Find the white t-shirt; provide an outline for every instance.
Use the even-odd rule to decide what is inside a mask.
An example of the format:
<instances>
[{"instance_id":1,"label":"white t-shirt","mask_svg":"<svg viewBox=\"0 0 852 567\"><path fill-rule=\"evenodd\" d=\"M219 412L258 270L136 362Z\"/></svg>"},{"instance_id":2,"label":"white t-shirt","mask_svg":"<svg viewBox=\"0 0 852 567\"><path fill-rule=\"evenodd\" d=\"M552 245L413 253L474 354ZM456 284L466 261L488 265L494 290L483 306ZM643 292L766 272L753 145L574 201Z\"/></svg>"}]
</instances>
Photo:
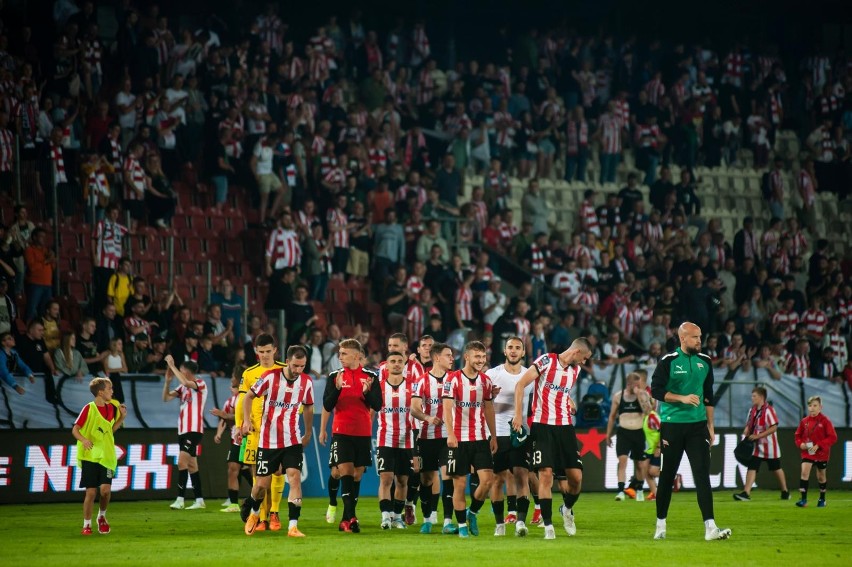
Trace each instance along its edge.
<instances>
[{"instance_id":1,"label":"white t-shirt","mask_svg":"<svg viewBox=\"0 0 852 567\"><path fill-rule=\"evenodd\" d=\"M136 110L134 104L136 100L136 96L130 93L119 92L116 96L116 106L130 106L131 110L128 112L119 114L118 122L122 129L131 129L135 128L136 122Z\"/></svg>"},{"instance_id":2,"label":"white t-shirt","mask_svg":"<svg viewBox=\"0 0 852 567\"><path fill-rule=\"evenodd\" d=\"M511 435L511 427L510 422L514 419L515 396L515 387L527 370L526 366L521 366L518 375L510 374L502 364L486 371L486 375L491 379L494 387L501 387L500 391L493 399L495 415L497 437L507 437ZM526 422L528 406L528 400L533 388L533 383L530 383L524 390L523 410L524 422Z\"/></svg>"},{"instance_id":3,"label":"white t-shirt","mask_svg":"<svg viewBox=\"0 0 852 567\"><path fill-rule=\"evenodd\" d=\"M247 127L250 134L262 134L266 133L266 122L262 119L257 119L250 117L247 120ZM268 112L266 105L261 102L253 102L248 104L248 109L250 113L265 114Z\"/></svg>"},{"instance_id":4,"label":"white t-shirt","mask_svg":"<svg viewBox=\"0 0 852 567\"><path fill-rule=\"evenodd\" d=\"M257 175L265 175L273 173L273 148L269 146L264 146L260 140L255 146L253 154L257 159L256 171Z\"/></svg>"},{"instance_id":5,"label":"white t-shirt","mask_svg":"<svg viewBox=\"0 0 852 567\"><path fill-rule=\"evenodd\" d=\"M169 104L171 106L178 102L187 98L188 94L185 90L166 89L166 97ZM180 119L181 124L186 124L186 112L184 106L176 106L170 111L169 115Z\"/></svg>"},{"instance_id":6,"label":"white t-shirt","mask_svg":"<svg viewBox=\"0 0 852 567\"><path fill-rule=\"evenodd\" d=\"M501 317L505 310L508 303L506 295L501 293L496 294L489 290L482 295L480 300L480 304L483 311L491 306L491 305L498 304L492 311L484 315L483 318L485 323L492 325Z\"/></svg>"}]
</instances>

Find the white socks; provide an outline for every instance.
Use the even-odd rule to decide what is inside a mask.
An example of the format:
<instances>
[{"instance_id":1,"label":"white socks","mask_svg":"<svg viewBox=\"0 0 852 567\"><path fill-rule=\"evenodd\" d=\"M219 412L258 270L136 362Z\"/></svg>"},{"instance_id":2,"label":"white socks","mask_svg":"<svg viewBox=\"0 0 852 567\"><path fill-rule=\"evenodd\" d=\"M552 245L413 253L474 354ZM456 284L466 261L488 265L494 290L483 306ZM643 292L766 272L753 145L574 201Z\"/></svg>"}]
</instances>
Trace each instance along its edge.
<instances>
[{"instance_id":1,"label":"white socks","mask_svg":"<svg viewBox=\"0 0 852 567\"><path fill-rule=\"evenodd\" d=\"M717 528L717 526L714 519L709 519L704 522L706 531L709 532L716 528Z\"/></svg>"},{"instance_id":2,"label":"white socks","mask_svg":"<svg viewBox=\"0 0 852 567\"><path fill-rule=\"evenodd\" d=\"M666 529L666 519L657 519L656 525L657 529Z\"/></svg>"},{"instance_id":3,"label":"white socks","mask_svg":"<svg viewBox=\"0 0 852 567\"><path fill-rule=\"evenodd\" d=\"M98 518L105 517L106 510L99 510L98 514Z\"/></svg>"},{"instance_id":4,"label":"white socks","mask_svg":"<svg viewBox=\"0 0 852 567\"><path fill-rule=\"evenodd\" d=\"M292 529L297 527L298 520L290 520L289 523L289 529Z\"/></svg>"},{"instance_id":5,"label":"white socks","mask_svg":"<svg viewBox=\"0 0 852 567\"><path fill-rule=\"evenodd\" d=\"M85 520L84 518L83 527L86 528L90 528L92 523L90 519L89 520Z\"/></svg>"}]
</instances>

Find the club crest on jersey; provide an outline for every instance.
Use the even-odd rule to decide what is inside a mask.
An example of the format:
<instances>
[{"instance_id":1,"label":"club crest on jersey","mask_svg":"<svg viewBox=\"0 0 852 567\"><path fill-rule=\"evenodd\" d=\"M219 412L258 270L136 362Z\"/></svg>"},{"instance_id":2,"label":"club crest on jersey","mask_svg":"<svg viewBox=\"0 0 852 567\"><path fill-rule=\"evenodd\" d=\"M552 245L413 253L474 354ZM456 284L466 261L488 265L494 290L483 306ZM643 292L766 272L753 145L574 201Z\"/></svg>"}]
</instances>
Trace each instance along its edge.
<instances>
[{"instance_id":1,"label":"club crest on jersey","mask_svg":"<svg viewBox=\"0 0 852 567\"><path fill-rule=\"evenodd\" d=\"M703 363L699 363L701 362L697 363L697 368L701 369L705 368L704 367Z\"/></svg>"}]
</instances>

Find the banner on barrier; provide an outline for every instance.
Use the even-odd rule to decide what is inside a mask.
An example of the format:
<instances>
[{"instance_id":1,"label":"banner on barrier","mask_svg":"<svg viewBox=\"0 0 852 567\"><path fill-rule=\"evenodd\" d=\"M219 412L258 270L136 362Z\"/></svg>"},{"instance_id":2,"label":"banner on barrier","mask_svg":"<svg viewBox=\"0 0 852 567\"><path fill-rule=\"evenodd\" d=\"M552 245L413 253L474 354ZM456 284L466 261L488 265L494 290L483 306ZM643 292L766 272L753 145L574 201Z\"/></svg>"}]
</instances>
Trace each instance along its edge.
<instances>
[{"instance_id":1,"label":"banner on barrier","mask_svg":"<svg viewBox=\"0 0 852 567\"><path fill-rule=\"evenodd\" d=\"M76 444L67 431L0 432L0 503L72 502L81 500L80 472L76 465ZM175 430L121 430L115 435L120 462L113 484L114 498L118 500L169 499L176 495L178 445ZM584 491L612 490L617 487L615 450L607 445L604 431L594 428L578 431L577 436L584 467ZM711 485L716 489L734 490L742 485L746 470L734 460L733 452L739 438L740 430L717 429L716 442L712 450ZM204 436L198 460L205 496L217 497L226 495L226 458L229 447L227 441L218 445L213 442L214 432L208 431ZM306 448L302 476L304 497L318 497L326 495L328 448L317 443L319 419L317 415L311 442ZM829 486L835 489L852 482L852 430L838 429L839 440L833 449L828 471ZM782 450L782 464L791 487L799 473L799 452L795 450L792 430L780 430L779 439ZM373 466L364 476L360 493L365 496L377 495L378 477ZM684 489L695 487L688 462L685 457L680 469ZM775 488L775 479L764 468L758 476L758 484L765 482L768 488Z\"/></svg>"}]
</instances>

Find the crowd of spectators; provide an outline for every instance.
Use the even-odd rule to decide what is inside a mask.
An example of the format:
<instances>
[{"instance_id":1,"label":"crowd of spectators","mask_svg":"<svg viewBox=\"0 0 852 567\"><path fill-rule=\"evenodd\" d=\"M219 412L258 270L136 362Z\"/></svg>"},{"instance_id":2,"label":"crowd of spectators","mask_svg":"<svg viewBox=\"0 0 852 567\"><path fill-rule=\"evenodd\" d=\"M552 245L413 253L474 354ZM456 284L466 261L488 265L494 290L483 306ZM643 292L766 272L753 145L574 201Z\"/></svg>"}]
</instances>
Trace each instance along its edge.
<instances>
[{"instance_id":1,"label":"crowd of spectators","mask_svg":"<svg viewBox=\"0 0 852 567\"><path fill-rule=\"evenodd\" d=\"M343 328L324 324L313 302L326 302L330 285L369 286L384 319L348 330L378 352L382 332L404 331L412 341L425 334L451 340L467 328L498 348L505 336L520 335L533 356L563 347L581 333L598 338L594 366L634 360L652 363L672 340L673 327L686 318L702 327L714 364L728 368L766 367L772 374L850 379L846 344L852 324L852 293L814 212L816 191L832 191L845 198L850 182L852 115L852 60L818 51L801 61L783 61L772 46L687 44L579 34L563 29L523 31L513 40L496 40L490 60L459 60L451 68L439 69L424 21L373 30L356 10L345 23L334 16L300 42L272 2L244 29L236 29L213 17L194 25L170 18L155 4L119 8L117 36L102 37L93 0L55 2L53 48L39 49L28 23L0 29L0 189L9 193L19 172L38 202L50 205L57 193L56 220L92 222L92 293L78 333L58 323L59 305L51 299L55 262L44 231L29 220L26 204L16 206L14 223L1 229L0 268L7 306L0 302L0 332L11 332L3 356L10 357L16 334L22 361L33 371L54 375L163 371L163 353L198 360L203 372L228 374L235 365L250 363L254 353L243 345L268 325L266 314L253 314L242 329L244 301L224 279L204 313L192 313L173 289L153 293L122 256L122 238L146 225L168 231L178 204L176 185L207 197L209 208L230 208L235 186L252 196L241 211L268 229L262 273L269 281L266 312L285 310L289 342L311 346L309 369L319 376L335 366L333 352ZM723 166L764 170L764 193L772 220L760 234L749 217L730 243L716 219L702 217L695 168ZM539 180L557 178L589 184L574 224L551 227ZM510 296L494 266L511 259L529 273ZM796 131L808 158L773 153L779 131ZM526 185L519 211L512 208L510 177ZM793 191L800 195L801 210L785 208ZM16 313L16 295L26 295L25 314ZM616 186L618 170L629 169L623 189ZM795 168L795 186L785 186L785 171ZM635 170L622 163L625 150L633 153Z\"/></svg>"}]
</instances>

